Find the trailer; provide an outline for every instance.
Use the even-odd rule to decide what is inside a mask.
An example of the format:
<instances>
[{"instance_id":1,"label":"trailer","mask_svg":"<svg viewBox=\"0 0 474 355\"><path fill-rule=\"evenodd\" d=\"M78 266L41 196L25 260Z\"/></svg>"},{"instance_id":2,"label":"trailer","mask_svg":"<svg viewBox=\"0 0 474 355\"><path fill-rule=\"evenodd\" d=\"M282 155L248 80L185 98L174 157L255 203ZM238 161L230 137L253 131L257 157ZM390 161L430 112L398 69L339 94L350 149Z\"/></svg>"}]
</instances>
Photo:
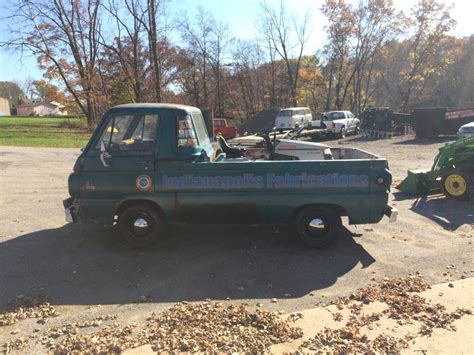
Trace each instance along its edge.
<instances>
[{"instance_id":1,"label":"trailer","mask_svg":"<svg viewBox=\"0 0 474 355\"><path fill-rule=\"evenodd\" d=\"M459 128L463 125L474 121L474 109L470 108L455 110L449 110L446 108L416 108L411 113L412 119L415 130L416 136L420 138L435 138L441 135L456 135Z\"/></svg>"},{"instance_id":2,"label":"trailer","mask_svg":"<svg viewBox=\"0 0 474 355\"><path fill-rule=\"evenodd\" d=\"M412 131L411 126L411 115L397 112L393 112L389 107L379 107L367 109L361 114L361 125L360 134L367 138L391 138L396 135L401 135L408 134Z\"/></svg>"}]
</instances>

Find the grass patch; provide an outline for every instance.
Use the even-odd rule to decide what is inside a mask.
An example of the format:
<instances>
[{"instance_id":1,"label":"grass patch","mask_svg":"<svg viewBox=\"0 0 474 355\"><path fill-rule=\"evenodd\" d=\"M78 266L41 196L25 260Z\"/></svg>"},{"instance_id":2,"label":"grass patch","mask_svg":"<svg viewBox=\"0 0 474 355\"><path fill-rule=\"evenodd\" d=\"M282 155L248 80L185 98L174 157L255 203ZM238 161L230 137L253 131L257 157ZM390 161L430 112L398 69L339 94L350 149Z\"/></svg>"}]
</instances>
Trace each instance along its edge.
<instances>
[{"instance_id":1,"label":"grass patch","mask_svg":"<svg viewBox=\"0 0 474 355\"><path fill-rule=\"evenodd\" d=\"M88 130L85 118L42 117L4 116L0 116L0 145L17 146L56 147L72 147L77 148L84 147L91 136L91 132Z\"/></svg>"}]
</instances>

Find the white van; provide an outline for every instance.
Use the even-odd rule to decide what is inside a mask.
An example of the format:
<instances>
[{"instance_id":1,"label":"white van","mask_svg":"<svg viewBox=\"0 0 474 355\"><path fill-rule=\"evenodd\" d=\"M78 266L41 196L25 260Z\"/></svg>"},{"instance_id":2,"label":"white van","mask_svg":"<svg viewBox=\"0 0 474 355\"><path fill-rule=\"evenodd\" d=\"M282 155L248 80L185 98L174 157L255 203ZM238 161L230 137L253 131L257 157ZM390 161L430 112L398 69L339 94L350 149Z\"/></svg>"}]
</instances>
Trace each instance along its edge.
<instances>
[{"instance_id":1,"label":"white van","mask_svg":"<svg viewBox=\"0 0 474 355\"><path fill-rule=\"evenodd\" d=\"M277 115L275 121L275 129L292 129L296 127L308 126L312 120L312 115L310 109L306 107L296 107L290 108L281 109Z\"/></svg>"}]
</instances>

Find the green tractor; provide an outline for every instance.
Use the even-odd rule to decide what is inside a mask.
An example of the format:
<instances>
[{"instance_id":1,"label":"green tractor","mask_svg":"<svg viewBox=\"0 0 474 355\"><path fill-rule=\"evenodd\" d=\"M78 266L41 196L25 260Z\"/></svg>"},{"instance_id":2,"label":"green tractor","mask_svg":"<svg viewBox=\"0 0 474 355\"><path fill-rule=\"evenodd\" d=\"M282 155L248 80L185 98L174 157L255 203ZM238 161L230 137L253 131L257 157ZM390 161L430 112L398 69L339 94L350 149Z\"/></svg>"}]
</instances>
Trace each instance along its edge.
<instances>
[{"instance_id":1,"label":"green tractor","mask_svg":"<svg viewBox=\"0 0 474 355\"><path fill-rule=\"evenodd\" d=\"M448 197L461 200L470 198L474 192L474 137L468 137L447 144L439 149L439 152L435 159L431 169L426 169L408 170L408 176L396 187L400 190L409 194L426 194L433 190L440 190Z\"/></svg>"}]
</instances>

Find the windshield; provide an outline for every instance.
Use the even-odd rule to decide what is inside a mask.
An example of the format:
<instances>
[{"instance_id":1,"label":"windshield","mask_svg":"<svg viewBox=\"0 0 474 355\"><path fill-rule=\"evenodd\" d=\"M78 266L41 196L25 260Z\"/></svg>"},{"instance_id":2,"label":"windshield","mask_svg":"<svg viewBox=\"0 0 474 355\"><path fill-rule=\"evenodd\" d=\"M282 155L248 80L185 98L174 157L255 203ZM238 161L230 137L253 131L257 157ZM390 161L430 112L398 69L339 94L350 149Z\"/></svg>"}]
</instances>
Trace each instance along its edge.
<instances>
[{"instance_id":1,"label":"windshield","mask_svg":"<svg viewBox=\"0 0 474 355\"><path fill-rule=\"evenodd\" d=\"M291 117L293 113L293 110L280 110L280 113L279 111L278 116Z\"/></svg>"},{"instance_id":2,"label":"windshield","mask_svg":"<svg viewBox=\"0 0 474 355\"><path fill-rule=\"evenodd\" d=\"M194 123L194 127L196 132L200 147L210 144L210 142L205 123L201 113L196 112L192 114Z\"/></svg>"},{"instance_id":3,"label":"windshield","mask_svg":"<svg viewBox=\"0 0 474 355\"><path fill-rule=\"evenodd\" d=\"M323 119L329 121L335 120L337 119L341 119L345 118L345 116L343 112L328 112L323 115Z\"/></svg>"}]
</instances>

